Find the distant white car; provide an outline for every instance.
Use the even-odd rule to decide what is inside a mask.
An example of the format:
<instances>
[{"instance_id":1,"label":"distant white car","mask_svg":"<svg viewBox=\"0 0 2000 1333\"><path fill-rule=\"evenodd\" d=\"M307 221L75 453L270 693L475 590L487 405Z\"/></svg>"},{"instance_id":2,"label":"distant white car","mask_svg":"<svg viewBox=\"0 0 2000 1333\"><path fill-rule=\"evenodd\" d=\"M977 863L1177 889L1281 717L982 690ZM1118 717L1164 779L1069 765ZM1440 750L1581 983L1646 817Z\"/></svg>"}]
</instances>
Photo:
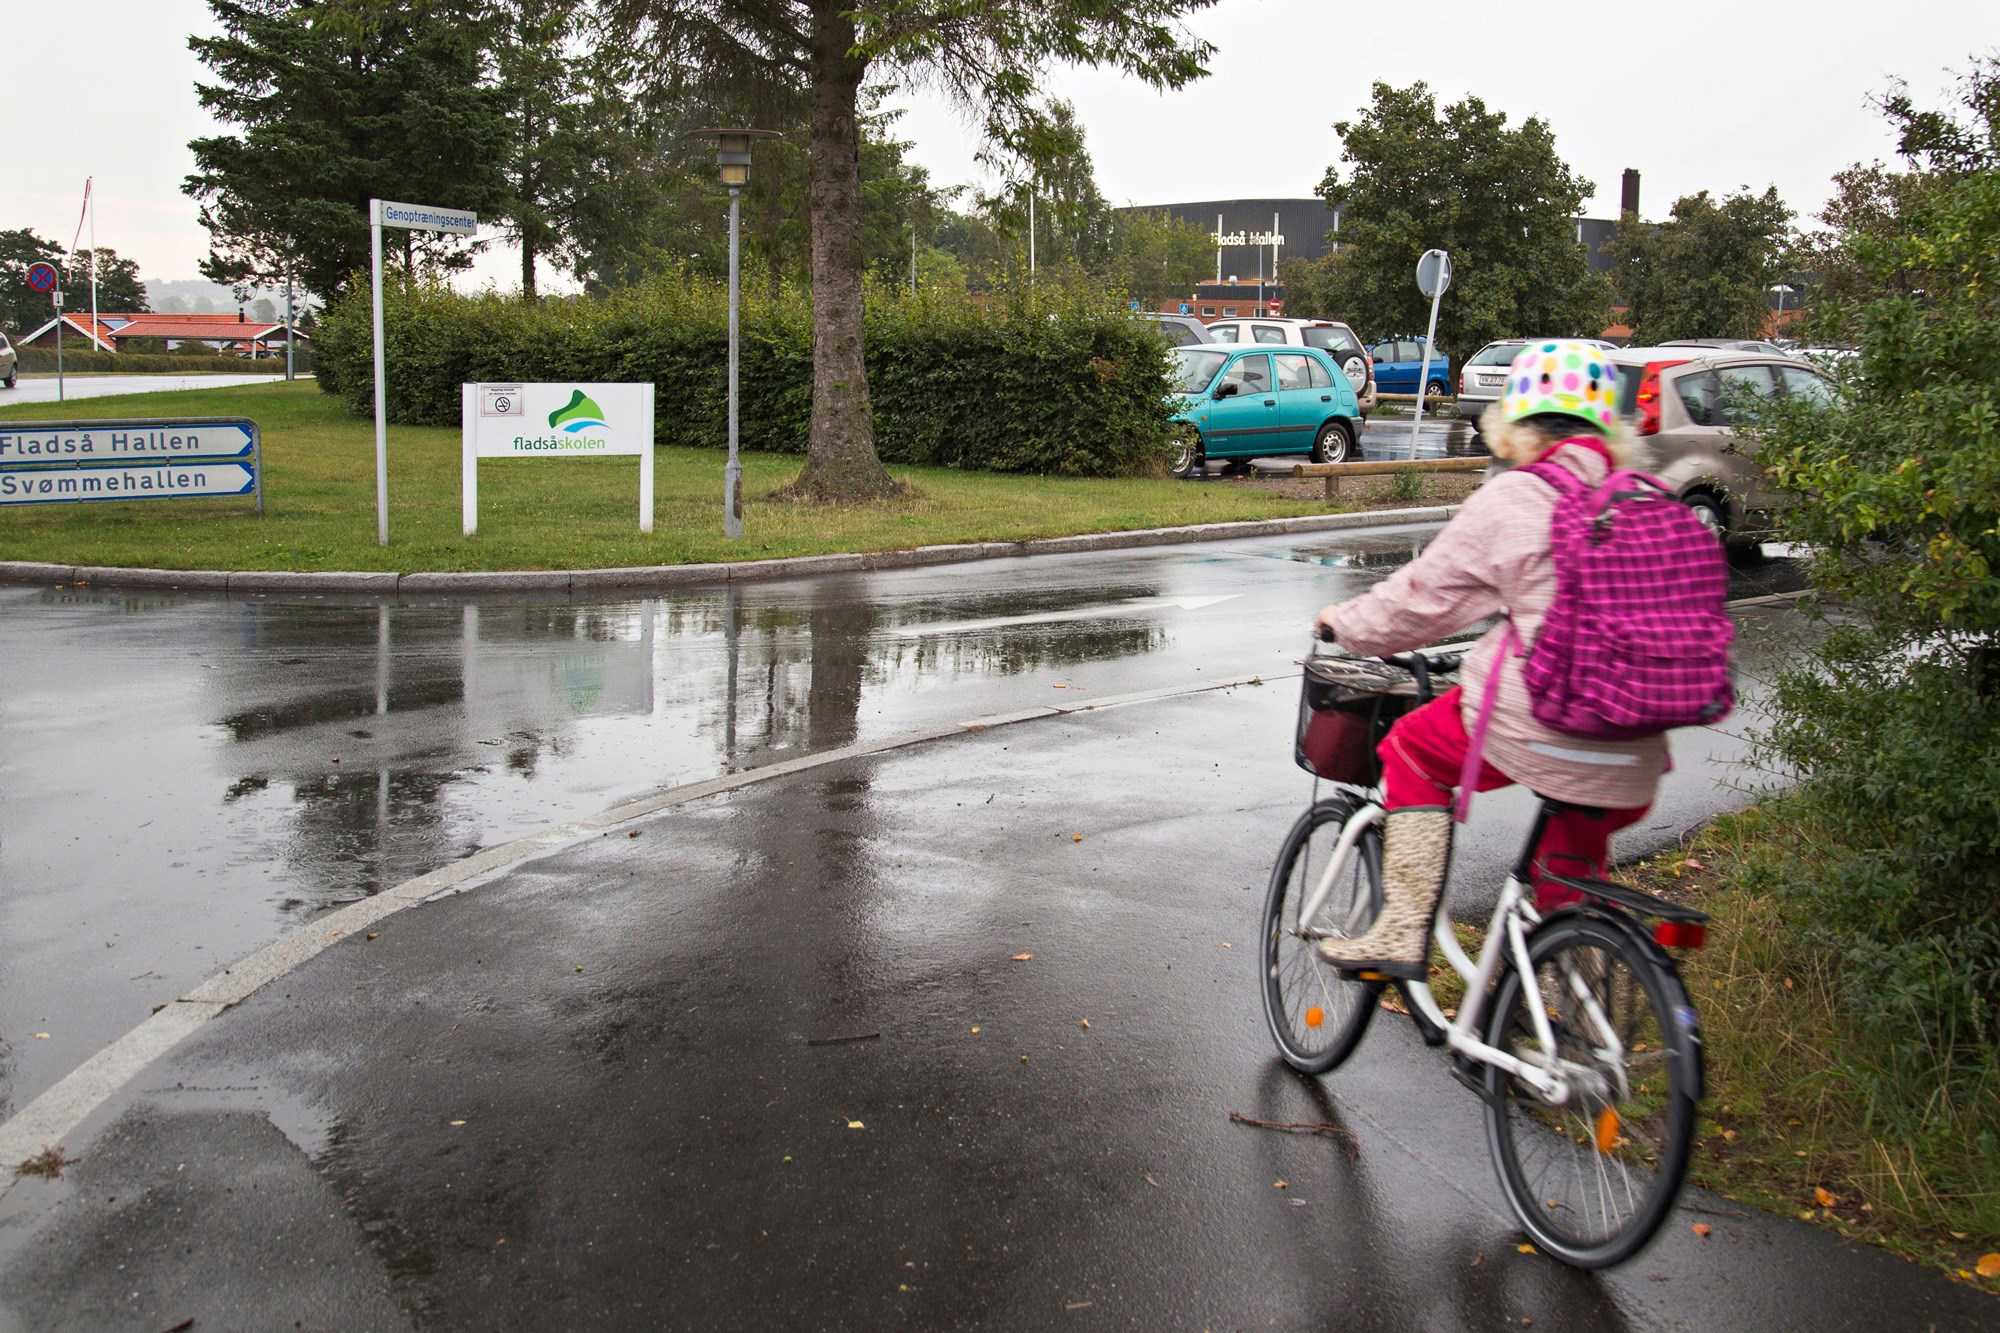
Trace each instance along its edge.
<instances>
[{"instance_id":1,"label":"distant white car","mask_svg":"<svg viewBox=\"0 0 2000 1333\"><path fill-rule=\"evenodd\" d=\"M16 386L18 375L18 357L5 335L0 333L0 385L11 390Z\"/></svg>"}]
</instances>

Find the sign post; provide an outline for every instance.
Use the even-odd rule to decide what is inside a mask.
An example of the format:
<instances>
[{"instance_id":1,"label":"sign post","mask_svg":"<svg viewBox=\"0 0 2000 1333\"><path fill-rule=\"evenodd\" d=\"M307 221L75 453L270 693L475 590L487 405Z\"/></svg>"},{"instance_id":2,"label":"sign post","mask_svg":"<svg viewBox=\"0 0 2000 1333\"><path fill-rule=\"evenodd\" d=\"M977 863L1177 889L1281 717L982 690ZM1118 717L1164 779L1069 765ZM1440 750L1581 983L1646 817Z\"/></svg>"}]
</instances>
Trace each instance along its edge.
<instances>
[{"instance_id":1,"label":"sign post","mask_svg":"<svg viewBox=\"0 0 2000 1333\"><path fill-rule=\"evenodd\" d=\"M1441 296L1451 285L1452 267L1448 252L1432 248L1424 253L1417 267L1417 283L1422 294L1430 297L1432 303L1417 389L1417 399L1410 440L1410 457L1413 461L1417 455L1418 434L1420 426Z\"/></svg>"},{"instance_id":2,"label":"sign post","mask_svg":"<svg viewBox=\"0 0 2000 1333\"><path fill-rule=\"evenodd\" d=\"M469 537L477 534L478 464L481 458L525 458L552 459L636 456L639 461L639 530L650 535L654 525L654 385L650 383L468 383L461 388L462 456L462 533Z\"/></svg>"},{"instance_id":3,"label":"sign post","mask_svg":"<svg viewBox=\"0 0 2000 1333\"><path fill-rule=\"evenodd\" d=\"M26 281L31 290L50 295L56 316L59 402L64 400L65 396L62 343L62 297L58 287L59 275L54 266L45 262L37 262L29 267L26 274Z\"/></svg>"},{"instance_id":4,"label":"sign post","mask_svg":"<svg viewBox=\"0 0 2000 1333\"><path fill-rule=\"evenodd\" d=\"M386 449L386 399L382 273L382 227L387 226L452 233L470 236L477 234L477 217L471 212L370 199L369 211L371 246L372 314L378 545L388 546L388 511Z\"/></svg>"}]
</instances>

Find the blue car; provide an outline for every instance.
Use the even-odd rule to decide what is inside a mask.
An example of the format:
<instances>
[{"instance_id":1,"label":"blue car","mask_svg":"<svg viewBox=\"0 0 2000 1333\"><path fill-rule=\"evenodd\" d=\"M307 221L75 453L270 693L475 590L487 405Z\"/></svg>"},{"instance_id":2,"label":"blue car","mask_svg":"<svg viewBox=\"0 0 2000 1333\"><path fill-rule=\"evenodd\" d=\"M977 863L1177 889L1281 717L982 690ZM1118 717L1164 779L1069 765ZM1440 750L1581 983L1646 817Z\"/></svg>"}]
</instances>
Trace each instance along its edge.
<instances>
[{"instance_id":1,"label":"blue car","mask_svg":"<svg viewBox=\"0 0 2000 1333\"><path fill-rule=\"evenodd\" d=\"M1171 471L1178 477L1204 475L1207 461L1308 453L1315 462L1341 462L1355 457L1362 419L1350 380L1323 350L1314 347L1210 344L1173 348L1171 354L1180 432Z\"/></svg>"},{"instance_id":2,"label":"blue car","mask_svg":"<svg viewBox=\"0 0 2000 1333\"><path fill-rule=\"evenodd\" d=\"M1406 338L1378 343L1371 350L1379 392L1413 395L1419 392L1418 379L1423 374L1424 338ZM1447 394L1451 378L1449 355L1434 347L1422 389L1428 403L1437 403Z\"/></svg>"}]
</instances>

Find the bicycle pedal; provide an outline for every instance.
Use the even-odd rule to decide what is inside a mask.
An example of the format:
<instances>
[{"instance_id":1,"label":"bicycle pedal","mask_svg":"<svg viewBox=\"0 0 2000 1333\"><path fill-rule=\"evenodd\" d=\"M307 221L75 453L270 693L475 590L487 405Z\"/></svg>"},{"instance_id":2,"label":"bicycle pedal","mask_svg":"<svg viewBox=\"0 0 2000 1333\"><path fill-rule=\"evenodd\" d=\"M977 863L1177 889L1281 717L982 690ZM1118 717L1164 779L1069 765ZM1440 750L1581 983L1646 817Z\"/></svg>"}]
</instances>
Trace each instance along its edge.
<instances>
[{"instance_id":1,"label":"bicycle pedal","mask_svg":"<svg viewBox=\"0 0 2000 1333\"><path fill-rule=\"evenodd\" d=\"M1482 1101L1490 1100L1485 1083L1481 1066L1461 1055L1454 1055L1450 1062L1450 1069L1453 1077Z\"/></svg>"}]
</instances>

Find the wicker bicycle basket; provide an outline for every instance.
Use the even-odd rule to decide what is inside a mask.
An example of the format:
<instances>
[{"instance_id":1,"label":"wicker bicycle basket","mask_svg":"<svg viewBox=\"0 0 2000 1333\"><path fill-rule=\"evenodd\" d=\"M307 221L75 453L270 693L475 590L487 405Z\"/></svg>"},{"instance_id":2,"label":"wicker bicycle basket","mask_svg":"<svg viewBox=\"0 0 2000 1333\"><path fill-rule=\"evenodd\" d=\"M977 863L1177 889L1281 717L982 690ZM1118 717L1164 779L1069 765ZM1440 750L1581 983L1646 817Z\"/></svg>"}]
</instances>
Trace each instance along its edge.
<instances>
[{"instance_id":1,"label":"wicker bicycle basket","mask_svg":"<svg viewBox=\"0 0 2000 1333\"><path fill-rule=\"evenodd\" d=\"M1366 788L1380 781L1380 764L1376 749L1395 720L1421 704L1418 682L1409 672L1373 659L1323 656L1305 660L1295 743L1295 761L1303 768L1323 779Z\"/></svg>"}]
</instances>

